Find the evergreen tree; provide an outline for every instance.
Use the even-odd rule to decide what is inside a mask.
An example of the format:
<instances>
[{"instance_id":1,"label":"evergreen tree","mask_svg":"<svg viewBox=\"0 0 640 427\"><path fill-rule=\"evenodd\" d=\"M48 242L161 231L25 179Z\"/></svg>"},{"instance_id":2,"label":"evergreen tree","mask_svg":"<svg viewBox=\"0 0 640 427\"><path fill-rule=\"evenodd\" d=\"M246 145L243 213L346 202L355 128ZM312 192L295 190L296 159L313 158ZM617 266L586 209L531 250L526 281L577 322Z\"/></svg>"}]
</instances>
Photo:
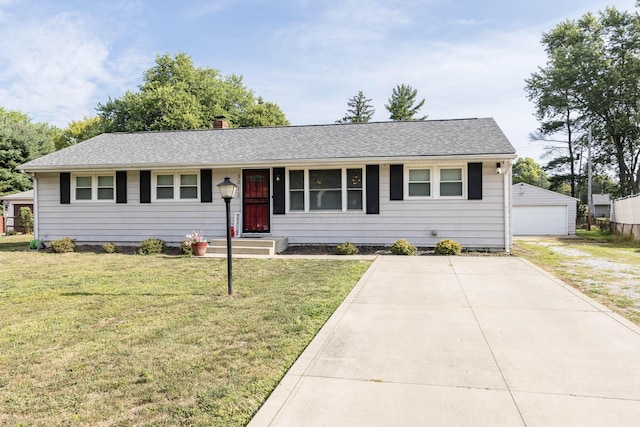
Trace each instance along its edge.
<instances>
[{"instance_id":1,"label":"evergreen tree","mask_svg":"<svg viewBox=\"0 0 640 427\"><path fill-rule=\"evenodd\" d=\"M349 99L347 105L348 105L347 114L341 119L336 121L336 123L365 123L370 121L375 111L375 110L370 103L372 100L365 97L361 89L358 94Z\"/></svg>"},{"instance_id":2,"label":"evergreen tree","mask_svg":"<svg viewBox=\"0 0 640 427\"><path fill-rule=\"evenodd\" d=\"M54 151L54 142L61 132L58 128L42 123L32 123L30 118L25 114L15 111L8 111L0 106L0 195L28 190L32 188L31 178L17 169L19 165L48 153Z\"/></svg>"},{"instance_id":3,"label":"evergreen tree","mask_svg":"<svg viewBox=\"0 0 640 427\"><path fill-rule=\"evenodd\" d=\"M415 119L414 117L425 103L425 99L423 99L416 105L417 90L413 88L409 85L402 84L393 89L392 94L388 101L389 103L385 104L385 108L390 112L390 119L396 121L421 120L425 120L428 116L423 116Z\"/></svg>"}]
</instances>

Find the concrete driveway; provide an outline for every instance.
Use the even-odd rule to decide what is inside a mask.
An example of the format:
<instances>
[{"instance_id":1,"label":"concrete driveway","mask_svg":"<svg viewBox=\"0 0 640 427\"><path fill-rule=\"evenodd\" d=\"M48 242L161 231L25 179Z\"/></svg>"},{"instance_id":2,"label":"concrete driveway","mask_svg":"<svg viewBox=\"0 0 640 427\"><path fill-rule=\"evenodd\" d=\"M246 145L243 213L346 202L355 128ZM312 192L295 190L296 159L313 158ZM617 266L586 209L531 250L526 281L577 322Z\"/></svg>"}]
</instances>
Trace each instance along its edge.
<instances>
[{"instance_id":1,"label":"concrete driveway","mask_svg":"<svg viewBox=\"0 0 640 427\"><path fill-rule=\"evenodd\" d=\"M248 426L546 426L631 426L640 424L640 328L629 322L524 260L516 257L414 257L384 256L378 258L287 374Z\"/></svg>"}]
</instances>

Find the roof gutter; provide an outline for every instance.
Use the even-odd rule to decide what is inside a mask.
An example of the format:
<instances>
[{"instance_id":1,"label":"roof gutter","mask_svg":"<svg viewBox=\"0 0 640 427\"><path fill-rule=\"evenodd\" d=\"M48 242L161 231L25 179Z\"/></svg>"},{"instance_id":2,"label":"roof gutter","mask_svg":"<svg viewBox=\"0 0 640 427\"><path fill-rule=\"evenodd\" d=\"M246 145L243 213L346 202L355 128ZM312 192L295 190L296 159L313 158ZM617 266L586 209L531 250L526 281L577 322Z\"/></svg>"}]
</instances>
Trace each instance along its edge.
<instances>
[{"instance_id":1,"label":"roof gutter","mask_svg":"<svg viewBox=\"0 0 640 427\"><path fill-rule=\"evenodd\" d=\"M510 162L518 156L514 153L496 153L494 154L466 155L422 156L389 157L330 158L316 159L306 159L264 160L248 162L234 162L220 163L204 162L184 164L150 163L110 164L86 164L50 166L20 166L18 169L25 173L46 172L62 172L72 170L116 170L176 169L213 168L245 167L249 168L269 166L274 167L279 166L302 165L331 165L354 164L369 164L380 163L385 164L411 162L459 161L463 159L467 160L502 159Z\"/></svg>"}]
</instances>

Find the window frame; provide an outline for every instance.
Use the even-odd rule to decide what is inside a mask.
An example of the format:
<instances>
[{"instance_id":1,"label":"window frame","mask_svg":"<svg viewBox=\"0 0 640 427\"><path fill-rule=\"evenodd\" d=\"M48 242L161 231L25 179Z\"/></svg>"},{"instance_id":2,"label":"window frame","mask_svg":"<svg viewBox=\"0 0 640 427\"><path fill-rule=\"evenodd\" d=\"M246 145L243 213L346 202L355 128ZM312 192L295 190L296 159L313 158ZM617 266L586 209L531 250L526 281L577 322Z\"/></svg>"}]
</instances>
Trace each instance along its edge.
<instances>
[{"instance_id":1,"label":"window frame","mask_svg":"<svg viewBox=\"0 0 640 427\"><path fill-rule=\"evenodd\" d=\"M286 214L296 214L309 213L313 214L334 213L347 213L351 214L366 213L366 169L364 165L348 165L339 167L331 166L311 166L286 168L285 179L285 194ZM315 171L318 170L339 170L341 178L341 209L311 209L311 191L309 181L310 171ZM291 210L291 191L302 191L304 195L304 210ZM303 176L304 182L303 189L290 189L290 171L303 171ZM357 188L348 187L347 179L348 175L348 170L359 169L361 172L361 187ZM361 209L349 209L348 204L349 199L348 196L349 191L361 191Z\"/></svg>"},{"instance_id":2,"label":"window frame","mask_svg":"<svg viewBox=\"0 0 640 427\"><path fill-rule=\"evenodd\" d=\"M72 196L71 201L73 203L116 203L116 181L115 172L97 172L85 173L79 172L77 173L73 173L71 177ZM112 188L112 198L98 198L98 190L101 188ZM113 185L110 187L99 187L99 177L111 177ZM78 189L86 189L90 188L91 196L87 199L78 199ZM79 187L77 184L77 178L90 178L91 182L91 186L83 186Z\"/></svg>"},{"instance_id":3,"label":"window frame","mask_svg":"<svg viewBox=\"0 0 640 427\"><path fill-rule=\"evenodd\" d=\"M438 197L444 199L459 199L466 198L466 189L467 185L466 172L466 168L461 166L455 166L443 166L438 168ZM441 185L444 183L458 183L459 181L461 184L461 195L441 195ZM452 181L442 181L442 170L453 170L458 168L460 171L460 180Z\"/></svg>"},{"instance_id":4,"label":"window frame","mask_svg":"<svg viewBox=\"0 0 640 427\"><path fill-rule=\"evenodd\" d=\"M410 164L404 166L404 200L457 200L466 199L467 195L468 183L467 170L466 165L457 163L439 165L429 164ZM409 182L410 170L423 170L430 169L430 174L431 196L413 196L409 195ZM441 184L445 182L461 182L462 186L460 195L455 195L451 196L441 195ZM442 170L448 170L450 169L458 169L461 173L461 181L442 181L441 176Z\"/></svg>"},{"instance_id":5,"label":"window frame","mask_svg":"<svg viewBox=\"0 0 640 427\"><path fill-rule=\"evenodd\" d=\"M188 202L200 202L201 194L201 182L200 171L196 170L188 170L182 171L168 170L166 171L159 170L151 172L151 203L172 203L179 202L183 203ZM173 177L172 185L173 193L173 198L158 198L157 189L158 191L158 176L167 176L169 175ZM196 188L196 198L181 198L181 188L183 187ZM196 175L196 185L183 186L180 178L184 175ZM164 187L168 188L168 186L160 186Z\"/></svg>"},{"instance_id":6,"label":"window frame","mask_svg":"<svg viewBox=\"0 0 640 427\"><path fill-rule=\"evenodd\" d=\"M431 166L409 166L405 168L405 193L407 199L430 199L434 198L434 177L435 179L434 168ZM429 185L430 194L428 196L422 195L410 196L410 185L413 184L424 184L428 183ZM429 181L410 181L410 172L413 170L425 170L429 171Z\"/></svg>"}]
</instances>

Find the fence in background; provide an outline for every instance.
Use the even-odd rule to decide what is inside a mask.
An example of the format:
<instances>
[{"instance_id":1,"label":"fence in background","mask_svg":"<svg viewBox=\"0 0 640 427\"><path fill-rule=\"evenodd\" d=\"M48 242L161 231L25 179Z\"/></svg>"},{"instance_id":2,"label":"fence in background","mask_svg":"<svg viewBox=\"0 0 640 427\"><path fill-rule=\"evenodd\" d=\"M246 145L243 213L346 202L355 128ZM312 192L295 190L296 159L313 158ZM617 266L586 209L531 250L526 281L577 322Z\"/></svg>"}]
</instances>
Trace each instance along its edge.
<instances>
[{"instance_id":1,"label":"fence in background","mask_svg":"<svg viewBox=\"0 0 640 427\"><path fill-rule=\"evenodd\" d=\"M611 213L611 227L613 232L624 235L632 236L636 240L640 240L640 194L629 196L625 198L616 200L612 202Z\"/></svg>"}]
</instances>

